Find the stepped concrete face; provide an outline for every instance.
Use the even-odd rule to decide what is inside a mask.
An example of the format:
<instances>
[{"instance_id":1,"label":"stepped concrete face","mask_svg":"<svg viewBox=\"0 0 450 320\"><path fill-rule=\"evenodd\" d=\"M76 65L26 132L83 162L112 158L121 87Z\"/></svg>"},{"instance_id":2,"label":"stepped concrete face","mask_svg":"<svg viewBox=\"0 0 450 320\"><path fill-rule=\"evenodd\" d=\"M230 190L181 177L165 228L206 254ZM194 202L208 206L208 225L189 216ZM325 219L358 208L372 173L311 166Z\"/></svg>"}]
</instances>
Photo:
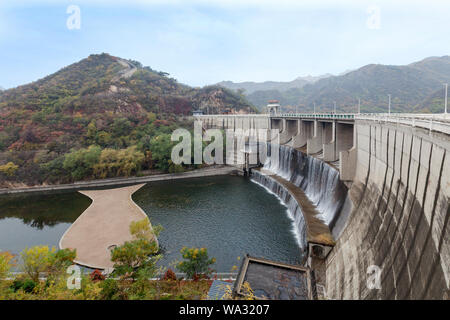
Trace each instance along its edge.
<instances>
[{"instance_id":1,"label":"stepped concrete face","mask_svg":"<svg viewBox=\"0 0 450 320\"><path fill-rule=\"evenodd\" d=\"M326 296L333 299L450 299L450 229L449 225L450 169L450 118L446 115L411 115L407 114L389 115L363 115L317 114L291 115L277 115L275 120L267 116L269 127L283 129L283 118L298 121L297 132L287 144L293 148L305 147L308 151L323 150L323 161L339 160L340 177L349 187L349 205L344 205L340 214L345 221L340 220L339 225L342 231L337 234L336 244L325 261L326 285ZM332 121L331 134L330 126L323 123Z\"/></svg>"}]
</instances>

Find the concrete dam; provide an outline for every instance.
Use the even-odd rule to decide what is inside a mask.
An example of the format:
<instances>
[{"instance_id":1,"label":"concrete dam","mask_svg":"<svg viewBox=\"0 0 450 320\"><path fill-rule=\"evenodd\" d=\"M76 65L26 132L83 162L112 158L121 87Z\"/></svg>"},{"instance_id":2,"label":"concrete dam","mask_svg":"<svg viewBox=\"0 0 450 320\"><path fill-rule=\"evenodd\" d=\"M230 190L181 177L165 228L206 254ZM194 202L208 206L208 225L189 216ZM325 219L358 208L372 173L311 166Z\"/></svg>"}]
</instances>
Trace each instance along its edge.
<instances>
[{"instance_id":1,"label":"concrete dam","mask_svg":"<svg viewBox=\"0 0 450 320\"><path fill-rule=\"evenodd\" d=\"M375 114L272 114L268 115L205 115L197 117L205 128L231 129L235 131L258 129L278 129L277 145L269 138L268 149L278 148L279 161L266 161L262 168L253 169L252 179L278 195L288 206L299 243L305 257L305 264L314 271L317 284L326 299L448 299L450 295L450 243L449 214L450 174L450 118L446 115Z\"/></svg>"}]
</instances>

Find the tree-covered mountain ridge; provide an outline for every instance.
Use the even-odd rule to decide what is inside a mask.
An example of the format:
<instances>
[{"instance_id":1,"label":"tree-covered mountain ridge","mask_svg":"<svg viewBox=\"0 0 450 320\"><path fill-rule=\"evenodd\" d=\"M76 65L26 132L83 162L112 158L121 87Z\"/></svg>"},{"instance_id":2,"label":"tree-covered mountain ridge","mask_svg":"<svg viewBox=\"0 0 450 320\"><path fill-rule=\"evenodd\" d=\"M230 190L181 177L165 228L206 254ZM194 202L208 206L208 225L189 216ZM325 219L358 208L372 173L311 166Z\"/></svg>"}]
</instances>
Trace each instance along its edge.
<instances>
[{"instance_id":1,"label":"tree-covered mountain ridge","mask_svg":"<svg viewBox=\"0 0 450 320\"><path fill-rule=\"evenodd\" d=\"M193 88L179 83L164 72L156 71L136 61L123 59L104 53L93 55L32 83L2 91L0 95L0 186L8 186L12 183L24 183L32 184L70 182L75 180L134 175L143 170L183 170L169 162L171 145L170 133L178 127L190 127L189 118L193 110L200 109L215 113L232 112L243 113L256 112L243 96L228 89L215 86Z\"/></svg>"},{"instance_id":2,"label":"tree-covered mountain ridge","mask_svg":"<svg viewBox=\"0 0 450 320\"><path fill-rule=\"evenodd\" d=\"M135 109L143 109L150 112L162 112L188 115L192 110L208 106L218 109L218 112L227 109L237 112L253 112L251 105L240 96L230 91L217 86L209 86L202 88L194 88L181 84L164 72L159 72L147 67L136 61L123 59L104 53L91 55L87 58L66 67L44 78L31 83L3 91L0 101L0 110L16 108L38 111L48 107L56 108L55 111L72 112L72 111L91 112L92 110L84 110L82 106L90 106L91 103L95 104L95 96L105 100L102 108L111 108L119 113L125 104ZM117 97L121 103L117 104Z\"/></svg>"}]
</instances>

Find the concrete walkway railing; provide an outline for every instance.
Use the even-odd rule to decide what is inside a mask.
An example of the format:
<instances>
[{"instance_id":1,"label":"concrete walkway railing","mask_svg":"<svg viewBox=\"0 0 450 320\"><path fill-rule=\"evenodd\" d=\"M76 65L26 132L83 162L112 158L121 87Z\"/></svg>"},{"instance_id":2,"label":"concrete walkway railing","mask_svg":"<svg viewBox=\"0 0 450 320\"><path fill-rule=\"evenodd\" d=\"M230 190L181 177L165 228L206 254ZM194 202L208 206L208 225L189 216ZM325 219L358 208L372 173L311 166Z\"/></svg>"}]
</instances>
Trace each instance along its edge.
<instances>
[{"instance_id":1,"label":"concrete walkway railing","mask_svg":"<svg viewBox=\"0 0 450 320\"><path fill-rule=\"evenodd\" d=\"M237 169L226 166L219 165L210 168L200 169L180 173L166 174L160 174L140 177L120 178L103 179L77 182L70 184L52 185L48 185L20 188L6 188L0 189L0 194L12 194L23 193L40 192L64 190L78 190L90 188L96 188L110 186L121 186L142 183L154 181L169 180L188 178L201 177L219 175L226 175L231 173Z\"/></svg>"},{"instance_id":2,"label":"concrete walkway railing","mask_svg":"<svg viewBox=\"0 0 450 320\"><path fill-rule=\"evenodd\" d=\"M439 114L417 114L397 113L393 114L383 113L375 113L371 114L360 114L354 117L357 120L363 120L376 121L380 123L389 123L406 125L414 127L419 127L430 131L441 132L446 134L450 134L450 114L441 113Z\"/></svg>"}]
</instances>

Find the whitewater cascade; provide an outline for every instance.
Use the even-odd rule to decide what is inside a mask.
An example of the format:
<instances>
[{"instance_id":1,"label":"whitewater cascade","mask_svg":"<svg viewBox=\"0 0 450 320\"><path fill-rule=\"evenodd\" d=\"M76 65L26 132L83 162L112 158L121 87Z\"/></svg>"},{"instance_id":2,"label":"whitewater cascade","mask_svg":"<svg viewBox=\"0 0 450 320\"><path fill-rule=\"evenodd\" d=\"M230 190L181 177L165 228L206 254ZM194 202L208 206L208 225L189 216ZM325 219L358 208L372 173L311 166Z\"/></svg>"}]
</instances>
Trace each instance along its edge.
<instances>
[{"instance_id":1,"label":"whitewater cascade","mask_svg":"<svg viewBox=\"0 0 450 320\"><path fill-rule=\"evenodd\" d=\"M264 169L269 171L274 174L279 176L302 189L311 202L315 205L320 214L319 218L327 224L332 230L340 212L347 194L347 188L341 181L337 170L321 160L307 155L293 148L283 145L267 144L267 155L268 155L264 164ZM285 188L276 181L268 176L257 171L254 171L252 179L264 186L277 195L285 204L288 208L290 217L294 221L294 225L296 236L303 250L306 246L306 228L303 214L295 199L289 193ZM278 159L272 159L271 154L277 155L278 154ZM277 152L272 148L278 148Z\"/></svg>"}]
</instances>

